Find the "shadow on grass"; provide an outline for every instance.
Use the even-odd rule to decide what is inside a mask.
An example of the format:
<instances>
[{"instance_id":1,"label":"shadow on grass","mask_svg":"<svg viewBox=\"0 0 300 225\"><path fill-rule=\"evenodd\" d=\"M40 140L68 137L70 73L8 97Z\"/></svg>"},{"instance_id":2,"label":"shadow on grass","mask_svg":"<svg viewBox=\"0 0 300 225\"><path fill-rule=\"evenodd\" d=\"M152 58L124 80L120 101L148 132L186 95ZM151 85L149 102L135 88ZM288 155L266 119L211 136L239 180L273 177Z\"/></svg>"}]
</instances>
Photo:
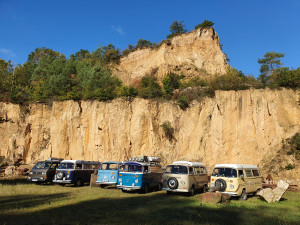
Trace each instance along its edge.
<instances>
[{"instance_id":1,"label":"shadow on grass","mask_svg":"<svg viewBox=\"0 0 300 225\"><path fill-rule=\"evenodd\" d=\"M44 203L50 204L62 198L66 198L70 195L66 193L55 193L57 194L41 195L13 195L9 196L1 197L0 202L0 206L1 210L18 209L34 207L39 205L46 204Z\"/></svg>"},{"instance_id":2,"label":"shadow on grass","mask_svg":"<svg viewBox=\"0 0 300 225\"><path fill-rule=\"evenodd\" d=\"M168 196L164 193L159 192L151 195L133 195L123 196L119 198L100 198L92 200L79 202L75 204L71 204L42 210L32 213L16 213L9 215L4 215L3 222L7 224L30 224L33 220L35 224L234 224L297 224L292 221L287 221L272 216L274 215L267 216L264 210L270 210L264 206L252 209L248 208L224 207L214 207L202 204L200 200L175 196ZM11 199L11 201L17 202L17 199ZM53 198L57 197L55 194Z\"/></svg>"},{"instance_id":3,"label":"shadow on grass","mask_svg":"<svg viewBox=\"0 0 300 225\"><path fill-rule=\"evenodd\" d=\"M1 178L0 181L0 186L1 184L4 185L15 185L24 184L28 184L33 183L29 181L28 182L27 177L21 177L19 178Z\"/></svg>"}]
</instances>

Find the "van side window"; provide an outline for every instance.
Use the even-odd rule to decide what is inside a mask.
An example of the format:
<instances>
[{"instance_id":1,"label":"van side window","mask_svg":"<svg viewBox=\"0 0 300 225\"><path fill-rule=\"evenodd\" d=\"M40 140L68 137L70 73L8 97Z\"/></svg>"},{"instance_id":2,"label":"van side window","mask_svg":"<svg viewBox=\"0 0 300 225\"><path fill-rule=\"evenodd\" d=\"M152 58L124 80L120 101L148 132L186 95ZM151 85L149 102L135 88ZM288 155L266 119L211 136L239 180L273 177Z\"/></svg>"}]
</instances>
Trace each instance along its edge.
<instances>
[{"instance_id":1,"label":"van side window","mask_svg":"<svg viewBox=\"0 0 300 225\"><path fill-rule=\"evenodd\" d=\"M93 169L99 169L100 168L99 164L94 164L92 165Z\"/></svg>"},{"instance_id":2,"label":"van side window","mask_svg":"<svg viewBox=\"0 0 300 225\"><path fill-rule=\"evenodd\" d=\"M76 168L74 169L82 169L82 164L76 164Z\"/></svg>"},{"instance_id":3,"label":"van side window","mask_svg":"<svg viewBox=\"0 0 300 225\"><path fill-rule=\"evenodd\" d=\"M200 174L204 174L205 172L205 168L201 167L200 170Z\"/></svg>"},{"instance_id":4,"label":"van side window","mask_svg":"<svg viewBox=\"0 0 300 225\"><path fill-rule=\"evenodd\" d=\"M238 176L241 177L241 175L244 175L243 170L238 170Z\"/></svg>"},{"instance_id":5,"label":"van side window","mask_svg":"<svg viewBox=\"0 0 300 225\"><path fill-rule=\"evenodd\" d=\"M193 174L193 167L189 167L189 174Z\"/></svg>"},{"instance_id":6,"label":"van side window","mask_svg":"<svg viewBox=\"0 0 300 225\"><path fill-rule=\"evenodd\" d=\"M83 169L88 169L86 170L91 169L92 169L92 165L90 164L84 164L83 167Z\"/></svg>"},{"instance_id":7,"label":"van side window","mask_svg":"<svg viewBox=\"0 0 300 225\"><path fill-rule=\"evenodd\" d=\"M253 176L260 176L258 170L252 170Z\"/></svg>"},{"instance_id":8,"label":"van side window","mask_svg":"<svg viewBox=\"0 0 300 225\"><path fill-rule=\"evenodd\" d=\"M50 169L55 169L57 166L57 164L52 164L50 167Z\"/></svg>"},{"instance_id":9,"label":"van side window","mask_svg":"<svg viewBox=\"0 0 300 225\"><path fill-rule=\"evenodd\" d=\"M144 166L144 172L149 172L149 170L148 166Z\"/></svg>"},{"instance_id":10,"label":"van side window","mask_svg":"<svg viewBox=\"0 0 300 225\"><path fill-rule=\"evenodd\" d=\"M251 170L245 170L246 176L249 177L253 177Z\"/></svg>"},{"instance_id":11,"label":"van side window","mask_svg":"<svg viewBox=\"0 0 300 225\"><path fill-rule=\"evenodd\" d=\"M206 168L200 168L204 170L203 171L202 173L207 174L207 172Z\"/></svg>"}]
</instances>

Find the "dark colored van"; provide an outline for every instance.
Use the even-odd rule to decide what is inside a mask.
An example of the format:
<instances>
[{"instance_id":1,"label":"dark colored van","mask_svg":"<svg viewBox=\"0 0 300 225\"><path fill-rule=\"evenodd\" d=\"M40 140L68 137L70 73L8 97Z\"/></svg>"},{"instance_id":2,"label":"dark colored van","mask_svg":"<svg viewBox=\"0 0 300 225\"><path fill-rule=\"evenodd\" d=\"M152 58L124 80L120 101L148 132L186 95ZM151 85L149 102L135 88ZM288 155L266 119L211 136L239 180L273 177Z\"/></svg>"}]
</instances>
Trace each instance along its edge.
<instances>
[{"instance_id":1,"label":"dark colored van","mask_svg":"<svg viewBox=\"0 0 300 225\"><path fill-rule=\"evenodd\" d=\"M68 184L73 184L76 186L81 186L85 183L89 183L90 182L91 174L92 174L100 168L100 162L96 161L73 160L72 160L63 160L57 169L54 177L53 182L56 183L63 185Z\"/></svg>"},{"instance_id":2,"label":"dark colored van","mask_svg":"<svg viewBox=\"0 0 300 225\"><path fill-rule=\"evenodd\" d=\"M53 179L55 175L56 170L63 159L59 158L53 158L49 157L46 161L41 161L36 164L30 171L29 173L28 180L37 183L43 183L52 182Z\"/></svg>"}]
</instances>

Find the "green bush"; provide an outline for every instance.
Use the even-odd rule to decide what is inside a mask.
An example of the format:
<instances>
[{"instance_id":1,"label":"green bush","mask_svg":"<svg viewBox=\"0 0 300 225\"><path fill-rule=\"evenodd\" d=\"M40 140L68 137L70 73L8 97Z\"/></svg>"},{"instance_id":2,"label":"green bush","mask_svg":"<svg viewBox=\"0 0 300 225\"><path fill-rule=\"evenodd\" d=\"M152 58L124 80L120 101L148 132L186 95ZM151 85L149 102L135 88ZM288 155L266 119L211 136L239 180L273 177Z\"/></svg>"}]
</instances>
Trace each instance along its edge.
<instances>
[{"instance_id":1,"label":"green bush","mask_svg":"<svg viewBox=\"0 0 300 225\"><path fill-rule=\"evenodd\" d=\"M173 94L174 90L179 88L181 83L180 84L181 77L179 75L172 73L168 73L164 78L162 82L163 84L164 93L164 97L168 99L171 99Z\"/></svg>"},{"instance_id":2,"label":"green bush","mask_svg":"<svg viewBox=\"0 0 300 225\"><path fill-rule=\"evenodd\" d=\"M174 128L172 128L171 123L169 121L165 121L161 126L163 128L165 135L169 140L169 141L173 141L172 140L174 137Z\"/></svg>"},{"instance_id":3,"label":"green bush","mask_svg":"<svg viewBox=\"0 0 300 225\"><path fill-rule=\"evenodd\" d=\"M180 95L177 101L177 103L182 110L184 110L189 107L189 103L188 99L186 95L182 94L183 95Z\"/></svg>"},{"instance_id":4,"label":"green bush","mask_svg":"<svg viewBox=\"0 0 300 225\"><path fill-rule=\"evenodd\" d=\"M152 76L146 76L142 78L141 83L139 86L139 92L141 97L146 99L153 98L162 97L163 94L162 89L158 82L158 80L156 77Z\"/></svg>"},{"instance_id":5,"label":"green bush","mask_svg":"<svg viewBox=\"0 0 300 225\"><path fill-rule=\"evenodd\" d=\"M204 28L209 28L213 26L215 24L213 22L208 20L204 20L204 22L195 26L195 29Z\"/></svg>"},{"instance_id":6,"label":"green bush","mask_svg":"<svg viewBox=\"0 0 300 225\"><path fill-rule=\"evenodd\" d=\"M121 90L121 91L120 95L123 96L130 97L134 97L138 95L138 90L135 88L131 86L130 87L124 86L123 86Z\"/></svg>"}]
</instances>

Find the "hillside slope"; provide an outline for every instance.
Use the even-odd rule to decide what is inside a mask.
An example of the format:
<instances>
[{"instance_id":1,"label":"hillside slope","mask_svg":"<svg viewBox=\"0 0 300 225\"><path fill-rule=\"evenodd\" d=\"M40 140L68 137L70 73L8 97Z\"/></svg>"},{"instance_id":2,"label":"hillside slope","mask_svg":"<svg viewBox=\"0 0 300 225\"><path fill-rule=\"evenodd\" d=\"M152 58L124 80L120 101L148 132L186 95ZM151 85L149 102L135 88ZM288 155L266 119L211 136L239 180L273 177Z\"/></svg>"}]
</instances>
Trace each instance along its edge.
<instances>
[{"instance_id":1,"label":"hillside slope","mask_svg":"<svg viewBox=\"0 0 300 225\"><path fill-rule=\"evenodd\" d=\"M130 85L136 80L148 74L156 75L160 79L165 76L169 72L174 72L178 74L182 74L188 77L199 76L206 78L212 75L222 74L226 73L226 69L228 66L225 56L220 47L219 37L213 28L207 28L205 29L198 29L182 35L178 36L166 41L159 47L155 49L147 48L137 50L131 53L127 56L121 58L120 65L113 70L113 74L120 78L125 84Z\"/></svg>"}]
</instances>

